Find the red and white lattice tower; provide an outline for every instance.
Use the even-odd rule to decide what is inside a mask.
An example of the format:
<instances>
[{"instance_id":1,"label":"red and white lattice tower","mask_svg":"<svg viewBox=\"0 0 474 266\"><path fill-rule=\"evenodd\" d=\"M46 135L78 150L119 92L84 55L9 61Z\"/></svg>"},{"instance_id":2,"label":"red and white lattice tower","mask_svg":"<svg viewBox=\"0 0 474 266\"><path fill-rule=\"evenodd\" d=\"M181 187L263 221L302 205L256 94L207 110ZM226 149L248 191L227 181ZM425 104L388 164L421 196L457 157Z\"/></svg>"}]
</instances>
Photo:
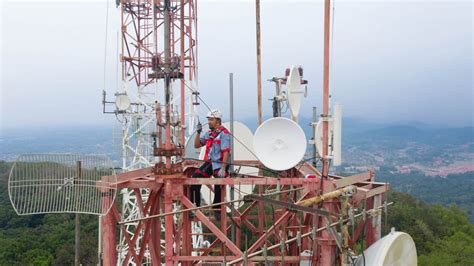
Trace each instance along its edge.
<instances>
[{"instance_id":1,"label":"red and white lattice tower","mask_svg":"<svg viewBox=\"0 0 474 266\"><path fill-rule=\"evenodd\" d=\"M128 109L118 112L118 117L122 124L121 146L122 150L122 165L123 173L152 166L163 161L163 157L153 155L158 142L162 140L161 129L167 130L156 125L165 121L157 121L157 114L166 113L164 109L169 108L169 119L180 125L169 126L168 139L180 147L184 146L186 129L194 129L195 108L192 103L192 91L196 91L197 81L196 0L191 0L122 0L116 2L121 12L120 45L121 79L122 85L117 94L126 94L132 103ZM147 238L138 223L131 223L122 227L117 245L117 263L121 265L127 261L133 264L139 264L137 258L126 256L132 250L140 250L139 244ZM125 221L136 219L144 215L141 204L148 201L150 194L150 189L146 187L135 188L122 186L121 196L120 220ZM141 262L151 262L149 247L143 249ZM168 105L164 102L165 94L168 94ZM167 35L168 45L163 37L165 31ZM168 16L165 20L165 12Z\"/></svg>"}]
</instances>

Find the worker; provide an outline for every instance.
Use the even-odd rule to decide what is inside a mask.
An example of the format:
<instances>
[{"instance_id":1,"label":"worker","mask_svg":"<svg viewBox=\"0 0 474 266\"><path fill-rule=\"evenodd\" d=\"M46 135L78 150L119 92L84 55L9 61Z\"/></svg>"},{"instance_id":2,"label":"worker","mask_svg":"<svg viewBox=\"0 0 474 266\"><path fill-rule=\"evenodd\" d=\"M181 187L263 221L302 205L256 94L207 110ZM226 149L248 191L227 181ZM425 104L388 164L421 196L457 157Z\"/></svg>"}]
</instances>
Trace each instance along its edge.
<instances>
[{"instance_id":1,"label":"worker","mask_svg":"<svg viewBox=\"0 0 474 266\"><path fill-rule=\"evenodd\" d=\"M200 121L197 126L197 133L194 142L194 148L200 148L205 146L205 151L204 162L200 168L196 170L192 176L194 178L210 177L219 178L229 177L229 165L228 163L230 155L230 133L226 128L222 126L222 114L219 110L215 109L210 111L207 115L209 130L202 135L202 126ZM200 207L201 195L201 185L191 185L191 200L196 206ZM213 204L220 203L221 201L221 185L214 185L214 197ZM214 216L220 221L220 206L215 206Z\"/></svg>"}]
</instances>

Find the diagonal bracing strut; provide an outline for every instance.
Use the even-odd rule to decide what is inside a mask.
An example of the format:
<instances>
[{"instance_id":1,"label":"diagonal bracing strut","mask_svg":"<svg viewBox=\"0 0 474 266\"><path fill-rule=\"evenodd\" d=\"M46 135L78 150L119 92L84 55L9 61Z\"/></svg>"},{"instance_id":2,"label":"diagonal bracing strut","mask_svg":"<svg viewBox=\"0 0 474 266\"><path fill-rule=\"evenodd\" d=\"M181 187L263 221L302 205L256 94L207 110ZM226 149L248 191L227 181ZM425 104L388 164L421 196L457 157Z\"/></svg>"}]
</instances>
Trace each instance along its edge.
<instances>
[{"instance_id":1,"label":"diagonal bracing strut","mask_svg":"<svg viewBox=\"0 0 474 266\"><path fill-rule=\"evenodd\" d=\"M249 201L254 200L261 201L274 205L281 206L289 210L296 211L300 211L326 217L330 216L335 217L339 217L337 214L320 209L297 205L297 204L289 202L276 200L257 195L253 194L249 194L249 195L244 196L244 201Z\"/></svg>"}]
</instances>

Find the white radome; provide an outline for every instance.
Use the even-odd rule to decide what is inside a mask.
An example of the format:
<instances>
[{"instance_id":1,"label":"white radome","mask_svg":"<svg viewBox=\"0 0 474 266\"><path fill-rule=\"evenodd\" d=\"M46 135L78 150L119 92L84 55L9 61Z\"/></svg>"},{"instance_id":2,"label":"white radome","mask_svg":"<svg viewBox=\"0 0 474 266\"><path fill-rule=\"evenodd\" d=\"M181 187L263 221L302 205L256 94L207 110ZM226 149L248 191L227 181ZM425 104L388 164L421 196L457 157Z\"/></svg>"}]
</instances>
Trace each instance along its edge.
<instances>
[{"instance_id":1,"label":"white radome","mask_svg":"<svg viewBox=\"0 0 474 266\"><path fill-rule=\"evenodd\" d=\"M406 233L393 231L377 241L364 251L364 256L363 258L361 255L357 261L357 265L364 266L364 257L365 257L365 265L382 265L393 266L397 265L404 266L417 266L417 255L415 243L410 235Z\"/></svg>"},{"instance_id":2,"label":"white radome","mask_svg":"<svg viewBox=\"0 0 474 266\"><path fill-rule=\"evenodd\" d=\"M279 171L287 170L297 165L303 158L306 151L307 143L305 134L301 127L295 122L287 118L279 117L272 118L262 123L256 131L254 138L254 146L255 152L259 160L268 168Z\"/></svg>"},{"instance_id":3,"label":"white radome","mask_svg":"<svg viewBox=\"0 0 474 266\"><path fill-rule=\"evenodd\" d=\"M130 107L131 103L129 97L127 96L128 95L124 93L122 94L117 94L116 101L116 106L119 111L124 111L128 109Z\"/></svg>"}]
</instances>

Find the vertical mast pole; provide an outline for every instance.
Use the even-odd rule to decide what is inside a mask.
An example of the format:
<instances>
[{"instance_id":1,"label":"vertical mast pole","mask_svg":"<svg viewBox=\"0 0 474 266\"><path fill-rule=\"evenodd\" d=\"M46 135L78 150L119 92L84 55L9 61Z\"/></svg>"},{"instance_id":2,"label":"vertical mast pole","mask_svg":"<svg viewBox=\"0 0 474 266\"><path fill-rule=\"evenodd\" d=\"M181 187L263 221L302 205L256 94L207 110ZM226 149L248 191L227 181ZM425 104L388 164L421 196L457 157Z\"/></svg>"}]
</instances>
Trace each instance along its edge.
<instances>
[{"instance_id":1,"label":"vertical mast pole","mask_svg":"<svg viewBox=\"0 0 474 266\"><path fill-rule=\"evenodd\" d=\"M164 9L164 46L165 76L164 80L165 90L165 119L166 123L165 134L166 134L165 141L165 149L170 151L171 147L171 119L170 117L171 99L170 82L171 67L170 35L170 0L165 0ZM166 155L166 167L167 169L171 168L171 157Z\"/></svg>"},{"instance_id":2,"label":"vertical mast pole","mask_svg":"<svg viewBox=\"0 0 474 266\"><path fill-rule=\"evenodd\" d=\"M328 173L328 158L327 160L328 152L328 129L329 105L329 69L330 37L330 0L325 0L324 11L325 9L324 32L324 55L323 78L323 135L323 145L322 160L323 164L322 169L322 177L327 179Z\"/></svg>"},{"instance_id":3,"label":"vertical mast pole","mask_svg":"<svg viewBox=\"0 0 474 266\"><path fill-rule=\"evenodd\" d=\"M257 85L258 107L258 124L259 126L262 122L262 104L261 85L261 50L260 43L261 45L260 34L260 0L256 0L256 33L257 65Z\"/></svg>"},{"instance_id":4,"label":"vertical mast pole","mask_svg":"<svg viewBox=\"0 0 474 266\"><path fill-rule=\"evenodd\" d=\"M180 142L183 148L185 144L185 86L184 75L185 69L184 63L185 53L185 47L184 43L185 35L185 29L184 18L185 14L184 10L185 6L184 4L184 0L180 0L180 71L183 75L183 78L181 79L180 98L180 128L181 126L180 135Z\"/></svg>"}]
</instances>

